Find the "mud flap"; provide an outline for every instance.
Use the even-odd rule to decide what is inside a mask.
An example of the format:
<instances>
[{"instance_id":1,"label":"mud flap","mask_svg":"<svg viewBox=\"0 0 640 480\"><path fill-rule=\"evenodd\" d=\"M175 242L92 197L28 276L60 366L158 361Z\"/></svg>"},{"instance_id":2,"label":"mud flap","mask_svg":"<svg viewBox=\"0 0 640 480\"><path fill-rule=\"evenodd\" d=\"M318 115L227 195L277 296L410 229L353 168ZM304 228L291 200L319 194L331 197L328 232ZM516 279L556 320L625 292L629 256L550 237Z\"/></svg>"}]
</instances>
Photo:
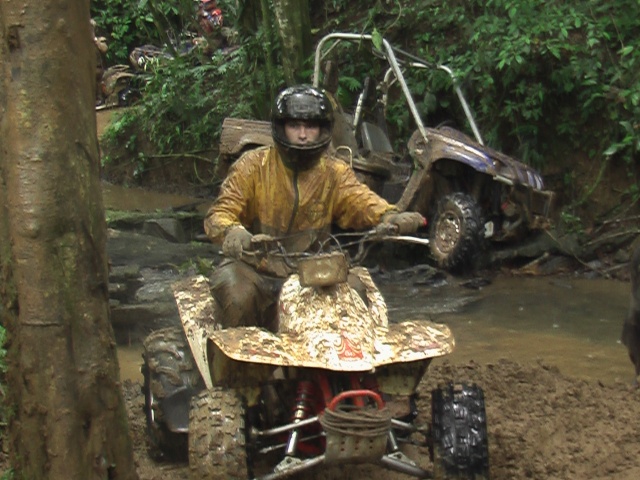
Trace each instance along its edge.
<instances>
[{"instance_id":1,"label":"mud flap","mask_svg":"<svg viewBox=\"0 0 640 480\"><path fill-rule=\"evenodd\" d=\"M328 332L324 330L309 328L298 333L284 333L276 334L257 327L242 327L213 331L209 340L228 358L240 362L286 367L291 366L310 368L320 368L338 371L367 371L386 365L398 363L408 363L446 355L454 349L455 342L449 328L445 325L419 320L392 324L387 327L374 327L369 336L359 337L355 340L345 336L343 332ZM238 369L216 367L215 371L223 371L229 374ZM225 381L222 377L215 381Z\"/></svg>"},{"instance_id":2,"label":"mud flap","mask_svg":"<svg viewBox=\"0 0 640 480\"><path fill-rule=\"evenodd\" d=\"M169 431L177 433L187 433L189 425L189 415L191 398L200 391L192 388L184 388L176 391L161 401L161 406L164 416L164 420Z\"/></svg>"}]
</instances>

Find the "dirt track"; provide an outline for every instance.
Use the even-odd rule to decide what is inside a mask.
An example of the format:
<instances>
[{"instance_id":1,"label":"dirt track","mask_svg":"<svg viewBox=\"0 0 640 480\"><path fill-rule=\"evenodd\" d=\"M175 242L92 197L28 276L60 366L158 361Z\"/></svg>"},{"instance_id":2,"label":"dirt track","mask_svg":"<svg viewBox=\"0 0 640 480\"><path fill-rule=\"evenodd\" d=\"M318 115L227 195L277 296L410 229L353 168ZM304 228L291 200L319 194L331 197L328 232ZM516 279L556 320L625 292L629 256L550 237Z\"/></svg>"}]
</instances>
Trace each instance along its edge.
<instances>
[{"instance_id":1,"label":"dirt track","mask_svg":"<svg viewBox=\"0 0 640 480\"><path fill-rule=\"evenodd\" d=\"M428 416L430 409L430 390L440 382L451 380L466 380L477 383L484 389L488 421L491 473L492 480L537 479L591 479L637 480L640 476L640 390L633 390L626 384L606 386L594 381L577 380L562 375L553 367L542 364L523 365L507 361L500 361L494 364L480 365L472 363L465 365L452 365L446 362L431 368L420 388L420 411ZM126 383L125 388L140 480L188 479L188 470L185 465L158 464L149 459L146 450L142 401L139 384ZM315 478L326 480L333 479L365 479L372 478L403 479L409 477L368 466L318 471ZM417 453L423 467L429 467L427 448L410 447L412 458Z\"/></svg>"}]
</instances>

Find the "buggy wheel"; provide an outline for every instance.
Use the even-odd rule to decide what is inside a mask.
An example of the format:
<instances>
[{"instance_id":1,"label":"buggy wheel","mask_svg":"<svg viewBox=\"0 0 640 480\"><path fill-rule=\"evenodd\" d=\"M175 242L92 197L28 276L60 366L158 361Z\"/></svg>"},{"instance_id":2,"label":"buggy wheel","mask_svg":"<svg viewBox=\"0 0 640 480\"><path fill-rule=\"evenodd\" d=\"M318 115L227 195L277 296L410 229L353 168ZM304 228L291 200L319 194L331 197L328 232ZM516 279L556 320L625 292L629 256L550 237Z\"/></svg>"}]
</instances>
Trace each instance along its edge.
<instances>
[{"instance_id":1,"label":"buggy wheel","mask_svg":"<svg viewBox=\"0 0 640 480\"><path fill-rule=\"evenodd\" d=\"M191 404L189 426L189 463L191 478L205 480L245 479L249 477L247 459L245 428L246 409L242 400L234 389L214 388L210 390L205 390L193 397Z\"/></svg>"},{"instance_id":2,"label":"buggy wheel","mask_svg":"<svg viewBox=\"0 0 640 480\"><path fill-rule=\"evenodd\" d=\"M166 422L167 413L163 409L163 401L169 397L177 395L173 398L184 398L186 405L179 407L188 412L190 396L195 392L204 389L204 383L194 361L186 338L181 328L171 328L158 330L151 333L144 342L142 373L144 378L143 390L144 398L144 407L150 446L150 455L157 460L187 460L187 433L171 431Z\"/></svg>"},{"instance_id":3,"label":"buggy wheel","mask_svg":"<svg viewBox=\"0 0 640 480\"><path fill-rule=\"evenodd\" d=\"M438 480L448 479L485 480L489 479L488 445L484 397L482 389L474 384L470 385L456 385L450 384L432 391L432 423L430 444L434 470L434 478Z\"/></svg>"},{"instance_id":4,"label":"buggy wheel","mask_svg":"<svg viewBox=\"0 0 640 480\"><path fill-rule=\"evenodd\" d=\"M458 192L443 197L438 203L436 212L432 221L429 236L431 253L440 268L453 271L459 270L464 267L471 264L473 259L482 248L482 235L483 225L481 209L477 203L470 195Z\"/></svg>"}]
</instances>

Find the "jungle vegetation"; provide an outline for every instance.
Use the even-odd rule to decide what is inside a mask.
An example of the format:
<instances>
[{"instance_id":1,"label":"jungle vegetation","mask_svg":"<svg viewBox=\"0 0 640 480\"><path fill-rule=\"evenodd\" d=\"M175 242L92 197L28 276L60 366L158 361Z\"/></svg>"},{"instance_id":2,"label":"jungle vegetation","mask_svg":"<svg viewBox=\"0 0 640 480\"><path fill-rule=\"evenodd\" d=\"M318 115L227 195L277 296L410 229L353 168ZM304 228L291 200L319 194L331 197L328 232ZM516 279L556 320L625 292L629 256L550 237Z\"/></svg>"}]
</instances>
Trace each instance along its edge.
<instances>
[{"instance_id":1,"label":"jungle vegetation","mask_svg":"<svg viewBox=\"0 0 640 480\"><path fill-rule=\"evenodd\" d=\"M637 179L640 142L640 43L634 29L640 10L637 0L592 0L584 3L565 0L477 0L455 1L429 0L327 0L293 3L309 10L312 43L331 31L378 34L402 49L434 62L448 65L457 75L487 143L542 170L561 194L564 220L579 221L579 213L611 168L623 171L629 180L620 193L620 208L637 207L640 196ZM171 160L176 152L194 154L211 149L216 144L225 116L267 119L273 93L286 84L285 56L275 9L283 0L218 0L226 26L234 30L234 52L217 51L203 60L197 51L158 65L145 78L141 101L116 122L105 139L126 148L140 175L144 173L149 151L140 143L142 132L156 154ZM121 0L93 1L93 17L110 44L108 62L124 63L131 48L144 43L175 44L187 30L195 31L192 1L143 0L138 3ZM445 117L464 122L455 105L447 76L426 75L410 85L428 126ZM354 101L369 67L366 56L342 59L339 98L347 105ZM391 104L390 127L399 150L414 128L405 106ZM312 50L295 71L298 81L311 81L313 57ZM577 160L595 171L586 181L580 177ZM103 161L114 162L119 160L108 152Z\"/></svg>"}]
</instances>

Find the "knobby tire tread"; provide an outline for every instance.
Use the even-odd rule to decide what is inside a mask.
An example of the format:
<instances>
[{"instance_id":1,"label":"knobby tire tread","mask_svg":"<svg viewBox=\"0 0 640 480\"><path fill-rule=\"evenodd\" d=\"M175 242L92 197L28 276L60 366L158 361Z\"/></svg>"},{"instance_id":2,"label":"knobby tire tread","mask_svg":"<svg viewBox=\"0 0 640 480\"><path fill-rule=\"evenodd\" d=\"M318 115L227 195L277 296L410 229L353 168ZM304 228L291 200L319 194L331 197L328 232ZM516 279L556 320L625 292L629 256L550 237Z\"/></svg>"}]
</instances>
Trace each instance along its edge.
<instances>
[{"instance_id":1,"label":"knobby tire tread","mask_svg":"<svg viewBox=\"0 0 640 480\"><path fill-rule=\"evenodd\" d=\"M471 196L465 193L458 192L443 197L438 203L435 216L431 224L430 239L430 246L431 252L439 267L449 271L458 271L472 264L478 253L484 250L483 239L483 229L484 225L481 208ZM437 239L439 221L445 214L452 214L459 218L461 225L461 233L454 246L450 252L439 251Z\"/></svg>"},{"instance_id":2,"label":"knobby tire tread","mask_svg":"<svg viewBox=\"0 0 640 480\"><path fill-rule=\"evenodd\" d=\"M432 392L432 437L431 441L434 467L434 477L439 480L450 479L489 480L489 470L488 442L484 396L482 389L474 384L450 384L440 387Z\"/></svg>"},{"instance_id":3,"label":"knobby tire tread","mask_svg":"<svg viewBox=\"0 0 640 480\"><path fill-rule=\"evenodd\" d=\"M243 399L232 389L214 388L210 390L204 390L192 398L189 427L189 466L192 479L207 480L247 479L249 475L248 471L245 429L245 415L246 409Z\"/></svg>"},{"instance_id":4,"label":"knobby tire tread","mask_svg":"<svg viewBox=\"0 0 640 480\"><path fill-rule=\"evenodd\" d=\"M149 445L150 455L157 460L169 460L186 461L188 448L186 433L171 432L164 421L164 413L161 407L162 400L177 390L187 387L199 390L204 388L204 384L191 353L186 337L180 327L169 327L151 333L144 342L142 374L144 378L143 391L145 398L144 407L149 437Z\"/></svg>"}]
</instances>

